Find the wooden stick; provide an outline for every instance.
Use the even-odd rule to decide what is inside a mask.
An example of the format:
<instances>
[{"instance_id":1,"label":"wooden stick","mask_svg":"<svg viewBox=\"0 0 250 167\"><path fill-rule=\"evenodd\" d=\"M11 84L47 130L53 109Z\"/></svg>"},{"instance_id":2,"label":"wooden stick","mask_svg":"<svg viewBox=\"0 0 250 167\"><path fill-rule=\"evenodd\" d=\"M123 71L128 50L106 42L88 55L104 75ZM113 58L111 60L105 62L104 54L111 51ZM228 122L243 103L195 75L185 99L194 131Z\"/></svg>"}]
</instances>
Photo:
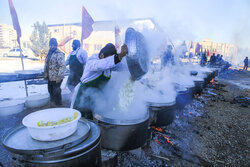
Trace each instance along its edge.
<instances>
[{"instance_id":1,"label":"wooden stick","mask_svg":"<svg viewBox=\"0 0 250 167\"><path fill-rule=\"evenodd\" d=\"M216 162L221 163L226 163L223 161L219 160L215 160Z\"/></svg>"},{"instance_id":2,"label":"wooden stick","mask_svg":"<svg viewBox=\"0 0 250 167\"><path fill-rule=\"evenodd\" d=\"M160 156L152 154L151 155L151 156L161 159L168 161L169 161L171 160L165 157Z\"/></svg>"}]
</instances>

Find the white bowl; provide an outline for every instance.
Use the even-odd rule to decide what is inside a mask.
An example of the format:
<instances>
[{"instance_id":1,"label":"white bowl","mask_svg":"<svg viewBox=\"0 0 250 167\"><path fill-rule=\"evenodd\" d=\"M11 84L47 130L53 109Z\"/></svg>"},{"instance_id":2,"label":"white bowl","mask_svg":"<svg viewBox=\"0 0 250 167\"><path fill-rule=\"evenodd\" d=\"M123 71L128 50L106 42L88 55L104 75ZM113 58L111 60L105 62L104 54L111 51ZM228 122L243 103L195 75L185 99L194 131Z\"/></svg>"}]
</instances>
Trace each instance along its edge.
<instances>
[{"instance_id":1,"label":"white bowl","mask_svg":"<svg viewBox=\"0 0 250 167\"><path fill-rule=\"evenodd\" d=\"M28 96L26 99L25 106L28 108L33 108L45 106L47 104L48 104L50 96L49 98L49 94L42 94L44 95L39 94L41 95L36 95Z\"/></svg>"},{"instance_id":2,"label":"white bowl","mask_svg":"<svg viewBox=\"0 0 250 167\"><path fill-rule=\"evenodd\" d=\"M71 135L76 131L77 127L78 121L81 117L81 113L78 111L74 109L68 108L53 108L51 109L47 109L38 111L30 114L25 117L22 121L23 125L27 127L30 134L32 138L41 141L50 141L59 140L67 137ZM46 121L56 122L67 117L73 117L76 111L78 115L77 118L69 122L62 124L53 126L39 127L37 122L41 121L48 122Z\"/></svg>"},{"instance_id":3,"label":"white bowl","mask_svg":"<svg viewBox=\"0 0 250 167\"><path fill-rule=\"evenodd\" d=\"M0 102L0 116L5 116L18 113L23 111L24 110L24 106L25 100L21 100L21 99L19 100L9 100Z\"/></svg>"}]
</instances>

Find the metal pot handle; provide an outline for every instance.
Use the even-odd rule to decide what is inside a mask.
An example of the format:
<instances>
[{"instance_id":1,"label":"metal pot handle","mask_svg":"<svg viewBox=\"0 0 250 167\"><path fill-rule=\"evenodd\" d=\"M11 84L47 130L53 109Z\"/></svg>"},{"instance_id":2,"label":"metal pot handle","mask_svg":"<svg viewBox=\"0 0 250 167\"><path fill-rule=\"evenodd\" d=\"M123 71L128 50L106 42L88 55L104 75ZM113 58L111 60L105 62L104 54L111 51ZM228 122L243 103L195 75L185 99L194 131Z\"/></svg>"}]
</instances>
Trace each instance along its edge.
<instances>
[{"instance_id":1,"label":"metal pot handle","mask_svg":"<svg viewBox=\"0 0 250 167\"><path fill-rule=\"evenodd\" d=\"M56 155L63 155L67 149L71 147L72 144L70 143L66 144L62 147L62 148L50 151L46 151L44 150L38 152L45 157Z\"/></svg>"},{"instance_id":2,"label":"metal pot handle","mask_svg":"<svg viewBox=\"0 0 250 167\"><path fill-rule=\"evenodd\" d=\"M111 125L103 124L98 122L98 126L99 126L106 129L115 128L118 126L116 125Z\"/></svg>"},{"instance_id":3,"label":"metal pot handle","mask_svg":"<svg viewBox=\"0 0 250 167\"><path fill-rule=\"evenodd\" d=\"M10 158L12 159L13 163L19 166L20 167L24 167L24 161L20 159L20 161L18 158L14 157Z\"/></svg>"}]
</instances>

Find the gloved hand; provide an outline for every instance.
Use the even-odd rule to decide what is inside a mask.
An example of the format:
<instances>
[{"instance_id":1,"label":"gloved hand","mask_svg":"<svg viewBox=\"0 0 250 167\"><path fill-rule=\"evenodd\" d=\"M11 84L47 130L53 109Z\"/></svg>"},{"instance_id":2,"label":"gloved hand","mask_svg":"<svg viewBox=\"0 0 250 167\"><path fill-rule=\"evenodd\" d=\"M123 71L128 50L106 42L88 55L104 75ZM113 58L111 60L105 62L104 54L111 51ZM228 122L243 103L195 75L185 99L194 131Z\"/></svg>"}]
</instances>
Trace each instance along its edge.
<instances>
[{"instance_id":1,"label":"gloved hand","mask_svg":"<svg viewBox=\"0 0 250 167\"><path fill-rule=\"evenodd\" d=\"M121 48L121 53L119 55L120 60L121 59L127 55L128 53L128 48L126 44L123 44Z\"/></svg>"}]
</instances>

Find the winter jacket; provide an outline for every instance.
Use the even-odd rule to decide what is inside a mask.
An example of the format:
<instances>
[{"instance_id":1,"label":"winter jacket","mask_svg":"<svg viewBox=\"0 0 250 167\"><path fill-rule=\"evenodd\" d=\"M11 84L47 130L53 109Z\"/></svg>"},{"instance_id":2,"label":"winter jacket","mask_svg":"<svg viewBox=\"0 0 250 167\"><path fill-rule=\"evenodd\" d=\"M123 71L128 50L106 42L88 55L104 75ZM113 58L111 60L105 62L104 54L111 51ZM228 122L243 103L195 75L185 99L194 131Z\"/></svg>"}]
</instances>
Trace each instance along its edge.
<instances>
[{"instance_id":1,"label":"winter jacket","mask_svg":"<svg viewBox=\"0 0 250 167\"><path fill-rule=\"evenodd\" d=\"M44 73L44 78L49 80L50 81L56 81L59 76L62 80L64 77L64 73L66 69L65 62L65 58L64 53L57 49L52 53L50 60L49 61L47 56L45 60Z\"/></svg>"}]
</instances>

